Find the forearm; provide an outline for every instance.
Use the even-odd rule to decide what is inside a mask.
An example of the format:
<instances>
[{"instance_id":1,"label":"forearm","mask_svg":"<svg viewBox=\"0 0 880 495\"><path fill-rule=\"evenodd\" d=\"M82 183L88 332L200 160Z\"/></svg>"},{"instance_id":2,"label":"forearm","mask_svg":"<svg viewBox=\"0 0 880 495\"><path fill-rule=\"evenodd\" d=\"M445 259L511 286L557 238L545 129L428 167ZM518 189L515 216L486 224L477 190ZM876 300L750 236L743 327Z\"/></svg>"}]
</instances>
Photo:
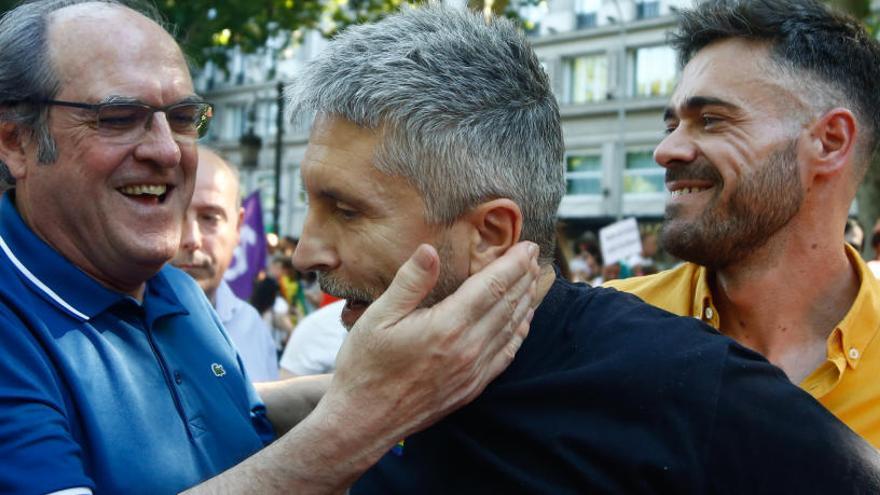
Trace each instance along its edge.
<instances>
[{"instance_id":1,"label":"forearm","mask_svg":"<svg viewBox=\"0 0 880 495\"><path fill-rule=\"evenodd\" d=\"M192 495L205 494L237 494L251 493L272 494L323 495L340 493L346 490L358 477L378 460L397 441L386 432L381 439L369 433L383 430L380 424L367 424L332 408L319 406L314 412L271 445L229 470L185 492ZM350 424L352 419L359 424Z\"/></svg>"},{"instance_id":2,"label":"forearm","mask_svg":"<svg viewBox=\"0 0 880 495\"><path fill-rule=\"evenodd\" d=\"M275 428L276 434L280 437L293 428L314 410L326 391L332 378L332 374L307 376L273 382L256 383L255 386L267 409L268 418Z\"/></svg>"},{"instance_id":3,"label":"forearm","mask_svg":"<svg viewBox=\"0 0 880 495\"><path fill-rule=\"evenodd\" d=\"M521 243L466 282L450 297L431 308L416 309L439 278L439 257L434 249L424 245L405 263L384 295L375 301L359 320L337 356L337 371L331 381L329 376L262 384L258 388L277 431L286 433L260 453L186 493L257 493L330 494L344 491L399 440L426 427L472 399L508 365L527 332L536 291L538 249L535 245Z\"/></svg>"}]
</instances>

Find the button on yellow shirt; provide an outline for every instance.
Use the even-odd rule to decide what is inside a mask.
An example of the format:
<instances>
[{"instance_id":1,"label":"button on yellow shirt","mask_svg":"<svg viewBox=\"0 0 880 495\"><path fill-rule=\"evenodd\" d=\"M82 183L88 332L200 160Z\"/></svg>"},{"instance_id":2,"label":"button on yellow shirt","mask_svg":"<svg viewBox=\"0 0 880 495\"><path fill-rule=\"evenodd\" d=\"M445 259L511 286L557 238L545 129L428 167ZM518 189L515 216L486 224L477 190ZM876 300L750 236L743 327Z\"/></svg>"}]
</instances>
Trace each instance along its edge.
<instances>
[{"instance_id":1,"label":"button on yellow shirt","mask_svg":"<svg viewBox=\"0 0 880 495\"><path fill-rule=\"evenodd\" d=\"M839 322L827 339L826 361L801 382L800 387L812 395L841 420L876 447L880 448L880 336L880 284L854 249L847 245L847 253L860 278L860 286L856 299L843 320ZM720 321L717 309L713 304L707 278L708 270L692 263L686 263L676 268L648 276L608 281L605 285L634 294L651 304L676 314L695 317L719 329Z\"/></svg>"}]
</instances>

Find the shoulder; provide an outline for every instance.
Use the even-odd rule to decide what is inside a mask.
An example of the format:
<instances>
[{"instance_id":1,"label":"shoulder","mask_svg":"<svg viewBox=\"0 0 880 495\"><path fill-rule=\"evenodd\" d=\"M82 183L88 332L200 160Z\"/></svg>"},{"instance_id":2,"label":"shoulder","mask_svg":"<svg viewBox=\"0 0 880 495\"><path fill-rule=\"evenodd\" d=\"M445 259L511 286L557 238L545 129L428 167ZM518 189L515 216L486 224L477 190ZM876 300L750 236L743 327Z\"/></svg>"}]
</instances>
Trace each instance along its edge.
<instances>
[{"instance_id":1,"label":"shoulder","mask_svg":"<svg viewBox=\"0 0 880 495\"><path fill-rule=\"evenodd\" d=\"M214 309L204 292L191 276L176 267L166 264L155 277L148 281L151 290L167 298L176 298L183 307L192 314L194 312L215 314Z\"/></svg>"},{"instance_id":2,"label":"shoulder","mask_svg":"<svg viewBox=\"0 0 880 495\"><path fill-rule=\"evenodd\" d=\"M629 373L654 373L657 378L669 371L692 373L691 365L700 364L704 369L706 378L717 374L728 347L733 341L695 318L679 316L648 304L631 294L604 287L592 287L558 280L535 314L532 333L539 334L538 341L568 341L575 347L576 360L590 365L597 360L618 364Z\"/></svg>"},{"instance_id":3,"label":"shoulder","mask_svg":"<svg viewBox=\"0 0 880 495\"><path fill-rule=\"evenodd\" d=\"M204 293L192 277L183 271L175 267L169 263L164 266L160 271L158 275L164 278L170 287L180 296L194 297L201 294L204 298Z\"/></svg>"},{"instance_id":4,"label":"shoulder","mask_svg":"<svg viewBox=\"0 0 880 495\"><path fill-rule=\"evenodd\" d=\"M608 287L591 287L568 284L567 290L556 295L568 301L570 317L587 323L592 328L613 330L614 332L627 331L650 335L666 330L687 332L684 336L690 336L691 332L697 331L698 335L721 336L717 332L693 318L679 316L658 307L652 306L633 294ZM679 339L684 337L674 333L670 338Z\"/></svg>"},{"instance_id":5,"label":"shoulder","mask_svg":"<svg viewBox=\"0 0 880 495\"><path fill-rule=\"evenodd\" d=\"M0 458L4 459L4 468L0 470L0 485L12 493L46 493L73 486L94 487L94 482L85 475L81 460L86 456L72 436L76 426L73 422L73 400L52 354L52 344L46 341L48 335L33 327L34 323L22 318L16 309L8 307L0 299L0 388L3 398L0 402Z\"/></svg>"},{"instance_id":6,"label":"shoulder","mask_svg":"<svg viewBox=\"0 0 880 495\"><path fill-rule=\"evenodd\" d=\"M724 493L761 493L770 486L785 487L784 491L794 493L877 493L880 488L880 454L811 396L788 380L783 372L750 350L735 344L730 346L719 384L710 455L706 458L717 487ZM742 476L764 470L769 462L773 465L773 482L758 476Z\"/></svg>"},{"instance_id":7,"label":"shoulder","mask_svg":"<svg viewBox=\"0 0 880 495\"><path fill-rule=\"evenodd\" d=\"M620 279L606 281L602 286L609 287L638 295L658 290L662 290L690 285L698 279L702 268L692 263L686 262L674 268L650 275Z\"/></svg>"},{"instance_id":8,"label":"shoulder","mask_svg":"<svg viewBox=\"0 0 880 495\"><path fill-rule=\"evenodd\" d=\"M608 281L605 286L630 293L650 304L679 315L692 315L695 308L701 305L696 301L703 301L711 296L706 268L690 263L685 263L677 267L653 275Z\"/></svg>"},{"instance_id":9,"label":"shoulder","mask_svg":"<svg viewBox=\"0 0 880 495\"><path fill-rule=\"evenodd\" d=\"M15 374L35 372L39 370L49 370L51 366L49 357L45 351L45 347L48 343L41 343L41 335L40 326L43 322L33 321L18 308L9 305L0 296L0 370L8 367L7 372L0 373L0 380L10 377L10 372Z\"/></svg>"}]
</instances>

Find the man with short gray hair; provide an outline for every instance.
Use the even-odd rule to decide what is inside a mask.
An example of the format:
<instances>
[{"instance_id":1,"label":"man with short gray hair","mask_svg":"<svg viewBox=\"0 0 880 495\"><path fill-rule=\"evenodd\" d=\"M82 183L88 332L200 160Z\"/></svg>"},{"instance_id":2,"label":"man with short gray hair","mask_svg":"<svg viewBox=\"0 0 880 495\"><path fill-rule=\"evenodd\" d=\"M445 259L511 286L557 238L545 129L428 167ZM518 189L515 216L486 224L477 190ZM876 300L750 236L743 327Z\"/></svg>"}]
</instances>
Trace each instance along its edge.
<instances>
[{"instance_id":1,"label":"man with short gray hair","mask_svg":"<svg viewBox=\"0 0 880 495\"><path fill-rule=\"evenodd\" d=\"M391 15L378 23L350 28L332 40L324 54L303 71L288 92L294 112L316 113L301 171L310 206L293 262L302 270L316 270L323 290L346 301L341 320L349 327L359 322L390 284L391 277L416 244L434 244L446 268L429 299L441 299L523 238L541 245L538 299L531 332L512 365L472 403L420 433L406 437L352 487L352 494L382 493L868 493L880 490L880 458L876 452L761 358L694 319L677 317L617 291L572 284L558 276L552 265L555 215L564 190L562 133L559 112L547 78L529 44L513 23L433 4Z\"/></svg>"}]
</instances>

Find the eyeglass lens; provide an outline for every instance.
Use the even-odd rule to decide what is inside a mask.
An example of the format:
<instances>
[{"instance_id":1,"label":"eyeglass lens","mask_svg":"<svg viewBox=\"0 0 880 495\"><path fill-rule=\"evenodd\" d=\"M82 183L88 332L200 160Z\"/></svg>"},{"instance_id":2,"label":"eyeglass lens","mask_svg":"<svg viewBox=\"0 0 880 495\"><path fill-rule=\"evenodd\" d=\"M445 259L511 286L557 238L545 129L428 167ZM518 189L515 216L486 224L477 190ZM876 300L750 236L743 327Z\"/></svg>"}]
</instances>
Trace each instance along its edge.
<instances>
[{"instance_id":1,"label":"eyeglass lens","mask_svg":"<svg viewBox=\"0 0 880 495\"><path fill-rule=\"evenodd\" d=\"M158 111L150 107L131 104L112 104L99 107L97 114L97 127L99 132L106 137L135 140L141 137L151 125L153 114ZM211 106L204 103L186 103L166 108L164 114L170 128L177 138L186 141L194 141L204 136L207 132L211 114Z\"/></svg>"}]
</instances>

